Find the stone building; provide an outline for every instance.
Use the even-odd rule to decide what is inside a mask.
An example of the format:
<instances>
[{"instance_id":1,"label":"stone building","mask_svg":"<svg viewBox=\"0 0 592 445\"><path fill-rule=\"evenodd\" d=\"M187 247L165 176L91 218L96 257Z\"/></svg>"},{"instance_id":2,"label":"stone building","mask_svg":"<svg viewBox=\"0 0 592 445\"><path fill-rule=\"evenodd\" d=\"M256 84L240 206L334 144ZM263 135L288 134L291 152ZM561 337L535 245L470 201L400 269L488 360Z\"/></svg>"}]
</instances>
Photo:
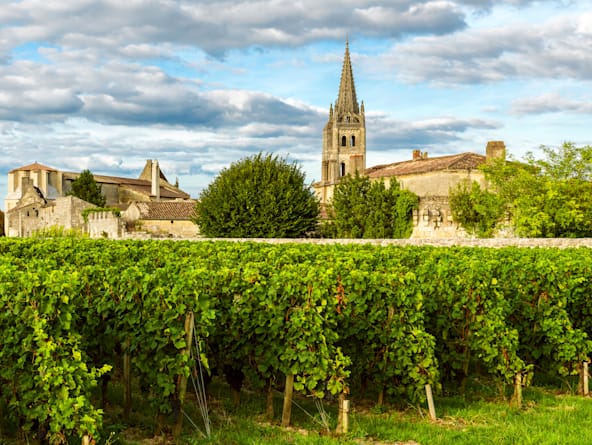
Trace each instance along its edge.
<instances>
[{"instance_id":1,"label":"stone building","mask_svg":"<svg viewBox=\"0 0 592 445\"><path fill-rule=\"evenodd\" d=\"M34 163L9 171L8 176L8 192L5 202L5 231L7 236L28 236L40 229L55 226L85 230L89 229L81 215L83 209L93 205L67 195L71 189L72 183L81 173L65 172L38 163ZM170 184L156 161L148 160L138 179L99 175L92 175L106 198L106 206L124 210L135 202L157 202L188 201L191 197L175 185ZM94 215L92 223L94 237L106 233L111 237L119 237L122 233L121 220ZM171 214L169 220L175 220L177 214Z\"/></svg>"},{"instance_id":2,"label":"stone building","mask_svg":"<svg viewBox=\"0 0 592 445\"><path fill-rule=\"evenodd\" d=\"M140 201L162 201L190 199L189 195L174 185L170 184L159 166L158 161L147 160L143 170L137 179L102 175L93 175L107 201L105 206L112 207L126 208L131 202ZM71 190L71 183L79 177L81 173L61 171L38 163L28 165L11 170L8 174L8 192L5 202L5 210L9 210L17 205L23 194L22 182L23 178L30 178L46 200L52 200L65 195Z\"/></svg>"},{"instance_id":3,"label":"stone building","mask_svg":"<svg viewBox=\"0 0 592 445\"><path fill-rule=\"evenodd\" d=\"M484 175L478 167L490 159L498 157L505 158L505 144L501 141L490 141L487 145L485 155L470 152L446 156L430 157L419 150L413 150L410 160L375 166L366 169L366 137L364 104L358 105L348 42L346 45L338 96L335 106L330 105L328 121L323 130L321 180L313 185L315 192L323 207L331 204L334 188L341 178L357 171L373 180L383 180L387 186L394 177L403 187L419 196L419 209L413 213L414 228L411 238L450 238L467 236L452 219L448 197L450 188L464 181L476 181L485 187Z\"/></svg>"},{"instance_id":4,"label":"stone building","mask_svg":"<svg viewBox=\"0 0 592 445\"><path fill-rule=\"evenodd\" d=\"M96 206L73 196L61 196L51 200L45 198L39 188L35 186L32 179L26 177L21 180L22 196L17 205L6 212L5 225L6 236L19 237L28 237L35 233L51 227L60 227L66 230L72 230L84 231L85 223L81 213L86 209Z\"/></svg>"},{"instance_id":5,"label":"stone building","mask_svg":"<svg viewBox=\"0 0 592 445\"><path fill-rule=\"evenodd\" d=\"M192 200L187 201L133 202L123 214L128 226L129 231L132 227L137 232L142 231L156 236L189 238L198 236L198 227L192 220L195 215L196 202Z\"/></svg>"}]
</instances>

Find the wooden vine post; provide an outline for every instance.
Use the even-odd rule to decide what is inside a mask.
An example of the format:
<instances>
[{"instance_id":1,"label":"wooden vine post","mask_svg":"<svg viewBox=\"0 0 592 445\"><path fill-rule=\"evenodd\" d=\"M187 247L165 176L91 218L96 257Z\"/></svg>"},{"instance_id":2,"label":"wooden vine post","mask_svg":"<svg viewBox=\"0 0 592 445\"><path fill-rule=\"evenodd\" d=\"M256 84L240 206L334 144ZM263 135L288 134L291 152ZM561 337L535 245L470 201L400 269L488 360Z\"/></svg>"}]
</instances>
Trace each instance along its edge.
<instances>
[{"instance_id":1,"label":"wooden vine post","mask_svg":"<svg viewBox=\"0 0 592 445\"><path fill-rule=\"evenodd\" d=\"M522 374L518 372L515 376L514 385L514 393L512 399L512 404L517 407L521 407L522 401Z\"/></svg>"},{"instance_id":2,"label":"wooden vine post","mask_svg":"<svg viewBox=\"0 0 592 445\"><path fill-rule=\"evenodd\" d=\"M339 406L337 423L336 432L338 434L346 434L349 429L349 419L350 405L350 401L346 399L346 393L341 393L339 397Z\"/></svg>"},{"instance_id":3,"label":"wooden vine post","mask_svg":"<svg viewBox=\"0 0 592 445\"><path fill-rule=\"evenodd\" d=\"M433 421L437 420L434 402L431 385L429 383L425 385L425 387L427 400L430 419Z\"/></svg>"},{"instance_id":4,"label":"wooden vine post","mask_svg":"<svg viewBox=\"0 0 592 445\"><path fill-rule=\"evenodd\" d=\"M588 361L583 362L578 366L579 370L578 394L584 396L589 396L589 382Z\"/></svg>"},{"instance_id":5,"label":"wooden vine post","mask_svg":"<svg viewBox=\"0 0 592 445\"><path fill-rule=\"evenodd\" d=\"M281 426L286 427L290 425L291 417L291 411L293 394L294 374L290 374L286 376L286 381L284 395L283 409Z\"/></svg>"},{"instance_id":6,"label":"wooden vine post","mask_svg":"<svg viewBox=\"0 0 592 445\"><path fill-rule=\"evenodd\" d=\"M178 382L178 390L179 412L173 431L174 438L177 439L181 435L183 423L183 406L186 393L188 377L183 374L180 374ZM185 341L186 347L181 352L181 354L189 357L193 340L194 322L194 312L190 312L186 315L185 324Z\"/></svg>"}]
</instances>

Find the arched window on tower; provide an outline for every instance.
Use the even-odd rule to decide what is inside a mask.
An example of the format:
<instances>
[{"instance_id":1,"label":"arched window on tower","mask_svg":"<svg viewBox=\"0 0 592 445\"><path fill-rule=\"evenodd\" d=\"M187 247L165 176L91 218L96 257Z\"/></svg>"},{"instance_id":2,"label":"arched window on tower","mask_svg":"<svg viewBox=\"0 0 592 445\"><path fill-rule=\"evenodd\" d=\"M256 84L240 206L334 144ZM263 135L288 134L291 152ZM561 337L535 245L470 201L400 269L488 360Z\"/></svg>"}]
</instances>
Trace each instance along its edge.
<instances>
[{"instance_id":1,"label":"arched window on tower","mask_svg":"<svg viewBox=\"0 0 592 445\"><path fill-rule=\"evenodd\" d=\"M345 148L346 144L346 136L342 136L341 142L341 146L344 146Z\"/></svg>"},{"instance_id":2,"label":"arched window on tower","mask_svg":"<svg viewBox=\"0 0 592 445\"><path fill-rule=\"evenodd\" d=\"M346 172L346 168L345 163L342 162L340 165L340 175L341 177L345 176Z\"/></svg>"},{"instance_id":3,"label":"arched window on tower","mask_svg":"<svg viewBox=\"0 0 592 445\"><path fill-rule=\"evenodd\" d=\"M355 147L355 136L352 135L351 138L351 146L354 147Z\"/></svg>"}]
</instances>

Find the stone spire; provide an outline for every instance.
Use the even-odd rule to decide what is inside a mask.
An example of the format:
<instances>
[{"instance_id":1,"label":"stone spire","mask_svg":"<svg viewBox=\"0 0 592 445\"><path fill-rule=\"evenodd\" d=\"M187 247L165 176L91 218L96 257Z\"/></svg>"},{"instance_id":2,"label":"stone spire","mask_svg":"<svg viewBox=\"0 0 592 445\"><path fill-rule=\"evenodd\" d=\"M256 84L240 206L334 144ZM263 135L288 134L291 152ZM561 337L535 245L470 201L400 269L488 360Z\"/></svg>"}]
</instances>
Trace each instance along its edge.
<instances>
[{"instance_id":1,"label":"stone spire","mask_svg":"<svg viewBox=\"0 0 592 445\"><path fill-rule=\"evenodd\" d=\"M335 104L335 112L339 115L347 113L352 113L359 114L359 105L357 101L355 86L349 51L349 43L347 38L340 83L338 98Z\"/></svg>"}]
</instances>

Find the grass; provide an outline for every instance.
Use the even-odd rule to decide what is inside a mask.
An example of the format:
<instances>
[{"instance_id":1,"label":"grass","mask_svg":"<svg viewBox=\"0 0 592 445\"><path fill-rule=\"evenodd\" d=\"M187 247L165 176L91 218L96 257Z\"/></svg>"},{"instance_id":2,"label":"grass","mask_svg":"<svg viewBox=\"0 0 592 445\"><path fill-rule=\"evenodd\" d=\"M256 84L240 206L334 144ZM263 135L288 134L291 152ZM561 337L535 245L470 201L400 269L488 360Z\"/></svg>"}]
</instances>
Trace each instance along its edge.
<instances>
[{"instance_id":1,"label":"grass","mask_svg":"<svg viewBox=\"0 0 592 445\"><path fill-rule=\"evenodd\" d=\"M378 409L366 401L352 400L349 434L342 436L334 435L337 413L336 402L325 402L324 407L329 415L330 433L320 425L321 417L312 400L302 397L296 399L306 413L296 406L292 407L292 426L286 429L279 426L281 418L282 395L278 393L274 401L275 416L272 422L265 418L264 395L255 392L243 391L241 405L235 409L230 395L222 384L215 384L209 404L212 432L209 438L204 437L203 421L198 413L195 401L190 396L186 406L187 413L202 432L195 429L186 419L181 442L192 445L208 444L239 445L271 445L284 444L307 445L351 444L360 445L428 444L433 445L516 444L523 445L588 444L592 443L592 399L560 393L555 389L533 387L524 389L524 402L522 408L513 408L499 398L481 398L475 393L469 396L436 396L437 422L429 421L426 407L388 405ZM110 443L122 445L155 444L171 439L167 437L152 437L153 418L137 410L128 425L119 424ZM107 411L106 426L115 419Z\"/></svg>"}]
</instances>

